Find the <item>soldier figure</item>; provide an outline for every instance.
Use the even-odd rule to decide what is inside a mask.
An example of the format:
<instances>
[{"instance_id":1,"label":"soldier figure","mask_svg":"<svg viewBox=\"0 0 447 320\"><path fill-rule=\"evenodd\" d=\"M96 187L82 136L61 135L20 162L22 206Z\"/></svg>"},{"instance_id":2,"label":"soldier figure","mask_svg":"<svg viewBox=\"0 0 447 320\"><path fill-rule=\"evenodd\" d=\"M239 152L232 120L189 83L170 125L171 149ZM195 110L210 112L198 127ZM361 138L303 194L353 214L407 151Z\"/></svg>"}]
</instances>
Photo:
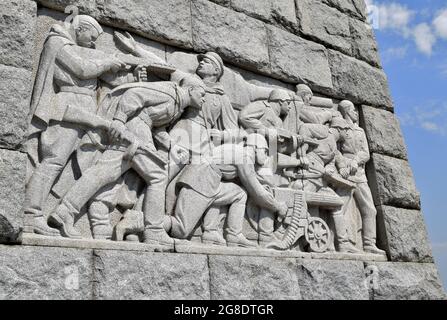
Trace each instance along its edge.
<instances>
[{"instance_id":1,"label":"soldier figure","mask_svg":"<svg viewBox=\"0 0 447 320\"><path fill-rule=\"evenodd\" d=\"M224 206L230 206L227 219L226 241L228 246L256 247L255 243L248 241L242 233L242 228L248 195L256 202L259 207L267 209L272 212L276 212L283 217L287 211L287 206L283 203L278 202L262 185L255 172L255 164L262 166L268 159L267 151L264 145L257 146L249 141L256 141L249 136L246 140L250 142L245 147L233 144L226 144L216 147L209 159L203 159L203 163L199 165L188 165L180 175L177 185L180 189L174 216L168 217L171 235L176 238L188 239L196 226L208 209ZM215 234L216 243L222 243L219 239L219 235ZM238 178L243 187L239 186L235 181ZM211 242L211 236L207 235L207 240Z\"/></svg>"},{"instance_id":2,"label":"soldier figure","mask_svg":"<svg viewBox=\"0 0 447 320\"><path fill-rule=\"evenodd\" d=\"M370 160L370 155L366 136L364 130L358 126L358 114L353 103L347 99L339 103L339 110L347 124L346 129L341 131L341 140L340 147L341 157L337 157L337 167L342 177L356 184L356 188L353 195L361 214L362 220L363 250L368 253L379 254L386 254L383 250L378 249L376 245L376 217L377 213L369 186L365 171L365 164Z\"/></svg>"},{"instance_id":3,"label":"soldier figure","mask_svg":"<svg viewBox=\"0 0 447 320\"><path fill-rule=\"evenodd\" d=\"M110 93L116 99L111 99L112 106L116 106L112 135L118 140L122 138L132 142L129 146L115 145L110 146L101 156L99 160L94 166L87 170L64 197L62 202L49 218L59 227L65 236L75 238L80 238L79 232L73 227L74 219L90 198L104 186L117 180L130 169L134 169L147 184L143 207L145 222L144 241L151 244L172 247L174 242L166 233L163 228L163 218L165 214L165 193L167 182L166 160L160 157L154 145L152 130L164 128L179 118L186 107L201 108L205 93L204 88L198 87L182 88L171 82L155 82L121 86ZM176 145L172 145L170 149L175 149ZM164 131L168 139L169 135Z\"/></svg>"},{"instance_id":4,"label":"soldier figure","mask_svg":"<svg viewBox=\"0 0 447 320\"><path fill-rule=\"evenodd\" d=\"M73 116L69 121L65 116L68 107L77 109L88 114L95 114L97 109L96 91L98 84L98 77L110 71L115 73L126 66L121 61L113 57L107 57L103 55L101 60L96 59L94 47L96 40L103 31L99 24L92 17L80 15L75 17L72 23L68 29L58 25L53 26L45 43L35 84L31 106L32 121L31 126L31 134L41 133L39 142L41 163L36 159L32 159L37 166L28 183L25 207L25 232L46 235L59 235L58 231L49 227L42 211L53 184L65 166L71 155L75 151L80 140L89 129L83 121Z\"/></svg>"}]
</instances>

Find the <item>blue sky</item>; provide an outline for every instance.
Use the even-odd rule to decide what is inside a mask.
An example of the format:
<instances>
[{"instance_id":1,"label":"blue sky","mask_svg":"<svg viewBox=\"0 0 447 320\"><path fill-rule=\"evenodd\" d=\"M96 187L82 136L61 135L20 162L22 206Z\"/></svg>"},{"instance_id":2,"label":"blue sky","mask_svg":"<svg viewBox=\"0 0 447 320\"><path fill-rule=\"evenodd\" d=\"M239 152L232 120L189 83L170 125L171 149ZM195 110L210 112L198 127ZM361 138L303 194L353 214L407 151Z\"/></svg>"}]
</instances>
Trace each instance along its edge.
<instances>
[{"instance_id":1,"label":"blue sky","mask_svg":"<svg viewBox=\"0 0 447 320\"><path fill-rule=\"evenodd\" d=\"M388 77L395 106L395 111L400 121L407 145L410 163L413 169L417 186L421 193L423 210L436 261L444 283L444 288L447 288L447 175L446 171L447 163L447 0L388 0L369 0L371 17L379 47L383 66Z\"/></svg>"}]
</instances>

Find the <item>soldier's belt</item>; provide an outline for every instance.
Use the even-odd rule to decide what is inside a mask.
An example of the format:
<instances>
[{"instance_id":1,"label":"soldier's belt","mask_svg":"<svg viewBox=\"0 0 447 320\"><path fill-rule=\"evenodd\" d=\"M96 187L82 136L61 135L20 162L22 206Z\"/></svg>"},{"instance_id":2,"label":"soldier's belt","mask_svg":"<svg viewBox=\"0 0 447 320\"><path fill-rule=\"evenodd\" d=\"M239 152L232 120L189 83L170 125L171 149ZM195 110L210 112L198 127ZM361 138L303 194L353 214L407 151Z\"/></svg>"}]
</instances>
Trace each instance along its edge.
<instances>
[{"instance_id":1,"label":"soldier's belt","mask_svg":"<svg viewBox=\"0 0 447 320\"><path fill-rule=\"evenodd\" d=\"M83 95L87 95L93 97L97 96L96 95L96 91L91 89L78 87L70 86L63 86L60 88L60 92L74 93Z\"/></svg>"}]
</instances>

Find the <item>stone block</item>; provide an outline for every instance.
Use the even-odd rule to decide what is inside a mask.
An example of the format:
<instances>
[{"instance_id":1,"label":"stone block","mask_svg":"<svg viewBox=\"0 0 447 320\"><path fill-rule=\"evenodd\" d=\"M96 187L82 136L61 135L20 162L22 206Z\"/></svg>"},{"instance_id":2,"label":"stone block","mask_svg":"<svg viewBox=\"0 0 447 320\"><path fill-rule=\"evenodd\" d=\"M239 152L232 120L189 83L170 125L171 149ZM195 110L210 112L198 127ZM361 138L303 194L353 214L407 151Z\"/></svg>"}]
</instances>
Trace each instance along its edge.
<instances>
[{"instance_id":1,"label":"stone block","mask_svg":"<svg viewBox=\"0 0 447 320\"><path fill-rule=\"evenodd\" d=\"M191 37L191 16L190 1L178 0L151 1L141 0L99 0L95 1L83 0L38 0L38 3L46 7L62 11L69 5L74 5L78 7L81 14L88 14L95 18L102 23L111 26L129 30L151 39L185 47L191 48L192 44Z\"/></svg>"},{"instance_id":2,"label":"stone block","mask_svg":"<svg viewBox=\"0 0 447 320\"><path fill-rule=\"evenodd\" d=\"M209 299L210 295L207 259L206 255L188 255L153 253L139 253L118 251L94 250L94 271L97 284L95 288L95 299L141 300L145 299L156 300L170 299L175 300L186 300Z\"/></svg>"},{"instance_id":3,"label":"stone block","mask_svg":"<svg viewBox=\"0 0 447 320\"><path fill-rule=\"evenodd\" d=\"M366 5L365 0L323 0L321 1L325 3L328 5L338 9L339 10L349 15L357 18L361 20L366 20L367 14L367 9Z\"/></svg>"},{"instance_id":4,"label":"stone block","mask_svg":"<svg viewBox=\"0 0 447 320\"><path fill-rule=\"evenodd\" d=\"M21 148L23 143L27 137L28 117L30 100L32 91L31 84L32 72L26 69L0 65L0 147L11 149L17 149Z\"/></svg>"},{"instance_id":5,"label":"stone block","mask_svg":"<svg viewBox=\"0 0 447 320\"><path fill-rule=\"evenodd\" d=\"M357 58L365 61L376 67L380 67L381 65L377 44L375 38L372 27L366 22L351 18L349 22L351 38L352 51L352 55Z\"/></svg>"},{"instance_id":6,"label":"stone block","mask_svg":"<svg viewBox=\"0 0 447 320\"><path fill-rule=\"evenodd\" d=\"M371 152L382 154L405 160L407 159L407 152L404 140L398 119L394 114L388 111L368 106L361 106L360 110L361 116L362 126L364 129L368 139L369 147Z\"/></svg>"},{"instance_id":7,"label":"stone block","mask_svg":"<svg viewBox=\"0 0 447 320\"><path fill-rule=\"evenodd\" d=\"M269 37L270 57L272 72L274 75L288 82L302 82L307 83L318 89L327 90L332 88L332 82L328 59L327 51L324 46L315 43L301 38L292 34L275 27L269 25Z\"/></svg>"},{"instance_id":8,"label":"stone block","mask_svg":"<svg viewBox=\"0 0 447 320\"><path fill-rule=\"evenodd\" d=\"M2 9L0 13L0 64L31 70L34 49L33 45L36 20L36 2L28 0L4 0L2 3Z\"/></svg>"},{"instance_id":9,"label":"stone block","mask_svg":"<svg viewBox=\"0 0 447 320\"><path fill-rule=\"evenodd\" d=\"M372 154L372 160L367 166L369 179L375 198L376 205L380 204L412 209L420 209L420 195L416 188L413 176L412 171L407 161L378 154Z\"/></svg>"},{"instance_id":10,"label":"stone block","mask_svg":"<svg viewBox=\"0 0 447 320\"><path fill-rule=\"evenodd\" d=\"M0 149L0 243L14 243L19 241L19 236L23 226L23 214L22 209L25 196L26 162L26 154L19 152Z\"/></svg>"},{"instance_id":11,"label":"stone block","mask_svg":"<svg viewBox=\"0 0 447 320\"><path fill-rule=\"evenodd\" d=\"M371 284L372 298L375 300L437 300L446 299L438 273L434 264L408 263L367 263L367 269L372 270L372 276L376 278Z\"/></svg>"},{"instance_id":12,"label":"stone block","mask_svg":"<svg viewBox=\"0 0 447 320\"><path fill-rule=\"evenodd\" d=\"M393 106L389 90L387 78L383 70L370 66L368 63L352 58L333 50L328 50L329 54L329 63L332 75L333 93L336 97L351 99L354 103L361 104L368 104L374 106L381 106L391 110Z\"/></svg>"},{"instance_id":13,"label":"stone block","mask_svg":"<svg viewBox=\"0 0 447 320\"><path fill-rule=\"evenodd\" d=\"M214 51L222 55L223 59L236 65L240 65L246 68L264 72L269 72L269 55L267 43L267 34L264 23L259 21L244 14L225 8L204 0L192 0L192 22L193 42L194 50L198 52L210 51Z\"/></svg>"},{"instance_id":14,"label":"stone block","mask_svg":"<svg viewBox=\"0 0 447 320\"><path fill-rule=\"evenodd\" d=\"M387 251L391 261L410 262L433 263L433 258L422 213L418 210L411 210L386 206L381 206L379 209L379 216L384 224L385 240L382 246Z\"/></svg>"},{"instance_id":15,"label":"stone block","mask_svg":"<svg viewBox=\"0 0 447 320\"><path fill-rule=\"evenodd\" d=\"M66 248L48 248L17 246L0 246L0 300L87 300L92 298L92 251Z\"/></svg>"},{"instance_id":16,"label":"stone block","mask_svg":"<svg viewBox=\"0 0 447 320\"><path fill-rule=\"evenodd\" d=\"M217 256L209 256L210 278L211 299L222 300L234 299L251 300L264 300L277 299L298 300L302 298L298 287L297 277L294 268L295 259L278 259L255 257Z\"/></svg>"},{"instance_id":17,"label":"stone block","mask_svg":"<svg viewBox=\"0 0 447 320\"><path fill-rule=\"evenodd\" d=\"M277 23L282 24L293 27L297 25L297 20L295 10L295 4L294 0L231 0L231 6L234 10L242 12L259 19L272 23Z\"/></svg>"},{"instance_id":18,"label":"stone block","mask_svg":"<svg viewBox=\"0 0 447 320\"><path fill-rule=\"evenodd\" d=\"M369 295L368 290L365 284L365 278L363 262L359 261L313 260L299 260L297 268L298 282L303 300L369 300Z\"/></svg>"},{"instance_id":19,"label":"stone block","mask_svg":"<svg viewBox=\"0 0 447 320\"><path fill-rule=\"evenodd\" d=\"M332 48L339 50L347 54L351 54L350 30L349 21L349 17L345 15L336 9L330 7L318 0L301 0L296 1L298 21L299 19L300 30L303 34L309 37L325 44Z\"/></svg>"}]
</instances>

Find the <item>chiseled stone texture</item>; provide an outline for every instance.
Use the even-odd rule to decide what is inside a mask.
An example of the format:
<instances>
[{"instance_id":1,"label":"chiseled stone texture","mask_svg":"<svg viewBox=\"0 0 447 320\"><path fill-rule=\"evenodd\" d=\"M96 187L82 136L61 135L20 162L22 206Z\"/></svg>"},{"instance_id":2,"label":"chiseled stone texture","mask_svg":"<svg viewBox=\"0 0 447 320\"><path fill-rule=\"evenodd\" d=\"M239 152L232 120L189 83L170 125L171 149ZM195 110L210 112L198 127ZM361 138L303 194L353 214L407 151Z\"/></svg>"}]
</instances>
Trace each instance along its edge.
<instances>
[{"instance_id":1,"label":"chiseled stone texture","mask_svg":"<svg viewBox=\"0 0 447 320\"><path fill-rule=\"evenodd\" d=\"M293 27L297 24L297 20L295 10L295 0L231 0L231 6L234 10L242 12L262 20L273 23L277 22L289 26Z\"/></svg>"},{"instance_id":2,"label":"chiseled stone texture","mask_svg":"<svg viewBox=\"0 0 447 320\"><path fill-rule=\"evenodd\" d=\"M0 299L5 300L19 300L23 299L40 300L84 300L91 299L92 285L92 251L75 249L63 248L32 247L22 246L0 246Z\"/></svg>"},{"instance_id":3,"label":"chiseled stone texture","mask_svg":"<svg viewBox=\"0 0 447 320\"><path fill-rule=\"evenodd\" d=\"M163 299L184 300L209 299L210 295L207 259L206 255L182 255L170 253L139 253L118 251L94 250L94 276L96 283L94 295L95 299L141 300L146 299L165 300Z\"/></svg>"},{"instance_id":4,"label":"chiseled stone texture","mask_svg":"<svg viewBox=\"0 0 447 320\"><path fill-rule=\"evenodd\" d=\"M412 262L433 263L433 258L428 238L423 216L421 211L390 207L391 206L381 206L378 210L384 224L385 238L383 246L387 251L391 261Z\"/></svg>"},{"instance_id":5,"label":"chiseled stone texture","mask_svg":"<svg viewBox=\"0 0 447 320\"><path fill-rule=\"evenodd\" d=\"M314 87L323 90L327 90L332 88L331 72L329 67L327 51L324 46L315 43L301 38L292 34L275 27L269 25L269 41L271 66L273 74L284 80L308 83Z\"/></svg>"},{"instance_id":6,"label":"chiseled stone texture","mask_svg":"<svg viewBox=\"0 0 447 320\"><path fill-rule=\"evenodd\" d=\"M26 138L27 129L28 125L27 120L32 89L31 84L32 72L22 68L0 65L0 148L17 149L21 147Z\"/></svg>"},{"instance_id":7,"label":"chiseled stone texture","mask_svg":"<svg viewBox=\"0 0 447 320\"><path fill-rule=\"evenodd\" d=\"M152 39L177 45L189 48L192 48L191 35L191 17L190 2L183 0L168 0L158 1L136 0L99 0L95 1L85 0L36 0L41 4L50 8L64 11L65 6L74 5L78 7L81 14L87 14L96 18L99 22L124 29L130 30Z\"/></svg>"},{"instance_id":8,"label":"chiseled stone texture","mask_svg":"<svg viewBox=\"0 0 447 320\"><path fill-rule=\"evenodd\" d=\"M26 163L26 154L19 152L0 149L0 243L13 243L18 241L18 238L22 228L23 220L22 208L25 195Z\"/></svg>"},{"instance_id":9,"label":"chiseled stone texture","mask_svg":"<svg viewBox=\"0 0 447 320\"><path fill-rule=\"evenodd\" d=\"M366 20L367 14L367 10L365 0L323 0L321 1L331 6L336 8L339 10L352 16L362 20ZM301 0L297 0L295 1L299 1Z\"/></svg>"},{"instance_id":10,"label":"chiseled stone texture","mask_svg":"<svg viewBox=\"0 0 447 320\"><path fill-rule=\"evenodd\" d=\"M302 295L300 294L294 265L296 262L292 259L278 259L255 257L221 256L209 256L210 280L211 299L224 300L232 299L255 300L268 300L273 299L280 300L284 299L291 300L301 299Z\"/></svg>"},{"instance_id":11,"label":"chiseled stone texture","mask_svg":"<svg viewBox=\"0 0 447 320\"><path fill-rule=\"evenodd\" d=\"M366 22L361 21L354 19L350 19L349 22L351 38L352 50L352 55L355 57L365 61L380 68L381 64L377 44L375 38L372 27Z\"/></svg>"},{"instance_id":12,"label":"chiseled stone texture","mask_svg":"<svg viewBox=\"0 0 447 320\"><path fill-rule=\"evenodd\" d=\"M381 263L367 264L368 269L375 270L376 276L376 283L372 287L372 299L377 300L433 300L446 299L438 272L434 264L414 263L398 263Z\"/></svg>"},{"instance_id":13,"label":"chiseled stone texture","mask_svg":"<svg viewBox=\"0 0 447 320\"><path fill-rule=\"evenodd\" d=\"M362 125L367 135L369 146L371 152L382 154L405 160L407 159L407 152L405 144L398 119L394 114L388 111L368 106L362 105L360 110L362 121Z\"/></svg>"},{"instance_id":14,"label":"chiseled stone texture","mask_svg":"<svg viewBox=\"0 0 447 320\"><path fill-rule=\"evenodd\" d=\"M321 0L302 0L296 1L297 9L297 14L300 24L300 29L303 34L343 52L347 54L351 54L350 32L349 19L347 16L336 9L332 8L321 2Z\"/></svg>"},{"instance_id":15,"label":"chiseled stone texture","mask_svg":"<svg viewBox=\"0 0 447 320\"><path fill-rule=\"evenodd\" d=\"M297 270L298 280L302 298L308 300L369 300L369 295L368 290L365 284L365 278L363 262L357 261L314 260L299 260Z\"/></svg>"},{"instance_id":16,"label":"chiseled stone texture","mask_svg":"<svg viewBox=\"0 0 447 320\"><path fill-rule=\"evenodd\" d=\"M380 204L413 209L420 209L420 195L416 188L413 176L412 171L407 161L373 153L372 157L372 161L369 162L367 166L370 185L375 189L374 195L376 204Z\"/></svg>"},{"instance_id":17,"label":"chiseled stone texture","mask_svg":"<svg viewBox=\"0 0 447 320\"><path fill-rule=\"evenodd\" d=\"M382 106L392 110L392 103L389 90L387 78L383 70L370 66L368 63L352 58L333 50L328 50L329 54L329 62L332 74L333 89L332 93L338 97L343 98L351 99L354 103L365 104L376 106Z\"/></svg>"},{"instance_id":18,"label":"chiseled stone texture","mask_svg":"<svg viewBox=\"0 0 447 320\"><path fill-rule=\"evenodd\" d=\"M33 37L35 28L36 6L36 2L29 0L2 0L1 4L0 19L0 64L31 70L33 57Z\"/></svg>"},{"instance_id":19,"label":"chiseled stone texture","mask_svg":"<svg viewBox=\"0 0 447 320\"><path fill-rule=\"evenodd\" d=\"M267 33L264 23L248 16L220 6L205 0L193 0L191 4L192 12L192 22L193 42L194 50L199 52L213 50L221 54L224 59L234 64L244 66L244 68L267 72L269 71L269 53L267 43Z\"/></svg>"}]
</instances>

